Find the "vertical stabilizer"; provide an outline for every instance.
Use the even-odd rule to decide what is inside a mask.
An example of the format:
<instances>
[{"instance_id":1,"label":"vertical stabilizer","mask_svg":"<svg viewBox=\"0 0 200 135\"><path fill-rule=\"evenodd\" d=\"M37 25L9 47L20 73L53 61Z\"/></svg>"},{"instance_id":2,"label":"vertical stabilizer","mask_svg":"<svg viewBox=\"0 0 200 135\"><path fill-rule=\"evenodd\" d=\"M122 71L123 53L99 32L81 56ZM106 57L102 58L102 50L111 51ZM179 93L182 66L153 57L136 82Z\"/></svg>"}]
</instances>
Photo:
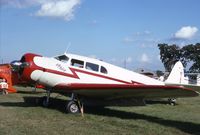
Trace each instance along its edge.
<instances>
[{"instance_id":1,"label":"vertical stabilizer","mask_svg":"<svg viewBox=\"0 0 200 135\"><path fill-rule=\"evenodd\" d=\"M179 61L177 62L176 63L173 68L171 72L165 82L168 83L178 84L176 83L181 84L185 83L184 80L184 69L183 64Z\"/></svg>"}]
</instances>

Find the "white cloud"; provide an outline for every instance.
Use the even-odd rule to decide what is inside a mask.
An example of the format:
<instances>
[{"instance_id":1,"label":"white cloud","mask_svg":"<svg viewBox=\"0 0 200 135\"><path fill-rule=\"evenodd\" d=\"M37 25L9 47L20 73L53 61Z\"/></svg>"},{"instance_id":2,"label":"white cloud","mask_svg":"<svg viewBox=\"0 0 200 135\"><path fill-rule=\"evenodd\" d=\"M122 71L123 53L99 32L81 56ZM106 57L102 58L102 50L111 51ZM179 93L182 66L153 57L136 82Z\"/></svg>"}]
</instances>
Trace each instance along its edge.
<instances>
[{"instance_id":1,"label":"white cloud","mask_svg":"<svg viewBox=\"0 0 200 135\"><path fill-rule=\"evenodd\" d=\"M52 1L46 2L42 4L40 10L36 12L36 16L44 16L58 18L64 18L64 20L69 21L72 19L73 19L74 15L74 11L76 7L80 4L80 0L61 0L59 1Z\"/></svg>"},{"instance_id":2,"label":"white cloud","mask_svg":"<svg viewBox=\"0 0 200 135\"><path fill-rule=\"evenodd\" d=\"M132 61L132 57L128 57L127 59L126 57L126 62L129 63L133 62Z\"/></svg>"},{"instance_id":3,"label":"white cloud","mask_svg":"<svg viewBox=\"0 0 200 135\"><path fill-rule=\"evenodd\" d=\"M9 6L17 8L26 8L26 7L38 5L45 2L45 0L2 0L0 2L1 6ZM46 0L47 1L49 0Z\"/></svg>"},{"instance_id":4,"label":"white cloud","mask_svg":"<svg viewBox=\"0 0 200 135\"><path fill-rule=\"evenodd\" d=\"M123 42L128 43L130 43L134 41L133 37L125 37L123 40Z\"/></svg>"},{"instance_id":5,"label":"white cloud","mask_svg":"<svg viewBox=\"0 0 200 135\"><path fill-rule=\"evenodd\" d=\"M143 31L145 32L137 32L132 35L136 36L148 36L152 34L151 31L147 30Z\"/></svg>"},{"instance_id":6,"label":"white cloud","mask_svg":"<svg viewBox=\"0 0 200 135\"><path fill-rule=\"evenodd\" d=\"M141 62L146 63L150 62L150 60L147 54L143 53L140 60Z\"/></svg>"},{"instance_id":7,"label":"white cloud","mask_svg":"<svg viewBox=\"0 0 200 135\"><path fill-rule=\"evenodd\" d=\"M128 43L129 43L133 42L138 41L145 38L146 40L146 36L150 36L151 34L151 32L147 30L143 31L145 32L137 32L130 36L125 37L123 40L123 42Z\"/></svg>"},{"instance_id":8,"label":"white cloud","mask_svg":"<svg viewBox=\"0 0 200 135\"><path fill-rule=\"evenodd\" d=\"M76 7L80 5L81 1L82 0L1 0L1 5L10 6L18 8L24 8L34 6L40 8L33 14L36 16L44 17L59 18L63 19L67 21L69 21L73 19L74 18L74 14Z\"/></svg>"},{"instance_id":9,"label":"white cloud","mask_svg":"<svg viewBox=\"0 0 200 135\"><path fill-rule=\"evenodd\" d=\"M190 39L195 36L196 32L197 34L198 28L196 27L189 26L185 26L183 27L175 33L175 38L180 39Z\"/></svg>"},{"instance_id":10,"label":"white cloud","mask_svg":"<svg viewBox=\"0 0 200 135\"><path fill-rule=\"evenodd\" d=\"M123 43L131 45L135 45L139 46L143 48L152 48L156 46L160 41L160 39L154 37L152 33L149 31L147 30L143 32L137 32L129 36L126 36L123 40L122 39Z\"/></svg>"},{"instance_id":11,"label":"white cloud","mask_svg":"<svg viewBox=\"0 0 200 135\"><path fill-rule=\"evenodd\" d=\"M160 57L162 56L158 55L157 56L157 60L160 61L161 61Z\"/></svg>"},{"instance_id":12,"label":"white cloud","mask_svg":"<svg viewBox=\"0 0 200 135\"><path fill-rule=\"evenodd\" d=\"M143 34L147 35L151 34L151 32L147 30L143 32L145 33Z\"/></svg>"},{"instance_id":13,"label":"white cloud","mask_svg":"<svg viewBox=\"0 0 200 135\"><path fill-rule=\"evenodd\" d=\"M98 21L94 19L94 20L89 21L88 24L91 25L97 25L99 22Z\"/></svg>"}]
</instances>

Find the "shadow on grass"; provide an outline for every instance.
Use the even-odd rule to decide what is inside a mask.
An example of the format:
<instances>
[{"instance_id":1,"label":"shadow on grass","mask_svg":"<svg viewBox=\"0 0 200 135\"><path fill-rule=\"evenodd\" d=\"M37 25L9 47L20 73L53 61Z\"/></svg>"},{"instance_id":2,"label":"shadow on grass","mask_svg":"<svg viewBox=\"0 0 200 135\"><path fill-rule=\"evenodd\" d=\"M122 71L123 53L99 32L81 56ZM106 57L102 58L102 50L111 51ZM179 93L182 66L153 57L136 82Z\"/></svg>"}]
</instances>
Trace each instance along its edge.
<instances>
[{"instance_id":1,"label":"shadow on grass","mask_svg":"<svg viewBox=\"0 0 200 135\"><path fill-rule=\"evenodd\" d=\"M178 129L186 133L197 135L199 135L200 133L200 124L195 124L197 123L179 121L173 120L169 120L157 117L144 114L138 114L140 113L122 111L108 108L100 107L85 107L85 113L90 114L98 115L101 116L116 117L122 119L126 119L131 120L129 119L136 120L144 120L152 123L156 123L167 127L173 127ZM35 107L39 106L39 98L37 97L24 97L24 102L6 102L0 103L1 106L16 107ZM52 109L57 110L63 113L66 113L65 108L66 102L68 101L64 100L55 98L51 98L50 101L51 103L48 109Z\"/></svg>"},{"instance_id":2,"label":"shadow on grass","mask_svg":"<svg viewBox=\"0 0 200 135\"><path fill-rule=\"evenodd\" d=\"M38 94L47 93L44 91L19 91L16 93L23 94Z\"/></svg>"},{"instance_id":3,"label":"shadow on grass","mask_svg":"<svg viewBox=\"0 0 200 135\"><path fill-rule=\"evenodd\" d=\"M149 104L165 104L165 105L169 104L169 101L167 100L146 100L146 102L144 103Z\"/></svg>"},{"instance_id":4,"label":"shadow on grass","mask_svg":"<svg viewBox=\"0 0 200 135\"><path fill-rule=\"evenodd\" d=\"M189 122L178 121L174 120L168 120L161 118L153 116L151 116L144 114L140 114L132 112L128 112L117 110L112 109L108 108L98 108L94 107L96 108L87 108L86 112L89 114L93 114L103 116L116 117L122 119L126 119L131 120L129 119L136 120L144 120L152 123L156 123L164 126L177 128L178 129L186 133L197 135L200 135L200 124L193 123Z\"/></svg>"},{"instance_id":5,"label":"shadow on grass","mask_svg":"<svg viewBox=\"0 0 200 135\"><path fill-rule=\"evenodd\" d=\"M13 101L15 102L0 102L0 106L11 107L35 107L42 106L42 101L41 99L43 98L39 97L33 97L27 96L29 97L23 97L24 101L23 103L23 101L21 102ZM65 111L64 107L67 101L55 98L51 98L50 100L50 104L48 108L49 109L53 109L61 111L61 112L65 112Z\"/></svg>"}]
</instances>

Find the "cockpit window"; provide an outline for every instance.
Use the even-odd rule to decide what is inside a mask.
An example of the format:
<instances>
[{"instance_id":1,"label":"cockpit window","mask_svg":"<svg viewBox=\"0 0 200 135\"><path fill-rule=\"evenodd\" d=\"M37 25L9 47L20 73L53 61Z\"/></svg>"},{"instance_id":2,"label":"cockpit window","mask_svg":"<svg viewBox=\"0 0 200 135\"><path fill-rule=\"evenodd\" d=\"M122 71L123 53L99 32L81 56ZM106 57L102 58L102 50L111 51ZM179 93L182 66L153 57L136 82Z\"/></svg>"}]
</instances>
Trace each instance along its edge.
<instances>
[{"instance_id":1,"label":"cockpit window","mask_svg":"<svg viewBox=\"0 0 200 135\"><path fill-rule=\"evenodd\" d=\"M74 59L71 60L71 65L76 67L83 68L84 66L84 62L80 60Z\"/></svg>"},{"instance_id":2,"label":"cockpit window","mask_svg":"<svg viewBox=\"0 0 200 135\"><path fill-rule=\"evenodd\" d=\"M69 59L66 55L60 55L62 56L58 56L54 58L62 62L67 63Z\"/></svg>"}]
</instances>

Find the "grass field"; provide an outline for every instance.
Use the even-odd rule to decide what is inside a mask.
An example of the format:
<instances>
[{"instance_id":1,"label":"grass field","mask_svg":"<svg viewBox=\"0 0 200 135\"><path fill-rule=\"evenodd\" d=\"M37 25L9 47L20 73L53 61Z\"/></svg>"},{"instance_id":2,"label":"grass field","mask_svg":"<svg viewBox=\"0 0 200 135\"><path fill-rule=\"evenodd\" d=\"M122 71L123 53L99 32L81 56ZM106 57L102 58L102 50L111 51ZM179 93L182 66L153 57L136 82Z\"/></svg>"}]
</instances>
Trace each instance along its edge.
<instances>
[{"instance_id":1,"label":"grass field","mask_svg":"<svg viewBox=\"0 0 200 135\"><path fill-rule=\"evenodd\" d=\"M40 106L36 103L36 99L43 96L45 94L40 91L36 93L32 93L30 88L22 88L18 87L19 93L12 94L6 95L0 95L0 135L20 135L24 134L33 135L54 135L61 134L70 135L68 134L77 135L84 135L105 134L103 135L122 134L131 134L158 135L184 135L189 134L200 135L200 97L191 98L187 98L177 99L178 106L172 106L164 104L161 102L155 102L144 106L122 107L114 107L114 106L102 108L93 107L85 109L85 116L84 118L79 115L66 114L64 108L67 97L56 97L55 99L56 94L53 94L51 101L51 105L48 109Z\"/></svg>"}]
</instances>

